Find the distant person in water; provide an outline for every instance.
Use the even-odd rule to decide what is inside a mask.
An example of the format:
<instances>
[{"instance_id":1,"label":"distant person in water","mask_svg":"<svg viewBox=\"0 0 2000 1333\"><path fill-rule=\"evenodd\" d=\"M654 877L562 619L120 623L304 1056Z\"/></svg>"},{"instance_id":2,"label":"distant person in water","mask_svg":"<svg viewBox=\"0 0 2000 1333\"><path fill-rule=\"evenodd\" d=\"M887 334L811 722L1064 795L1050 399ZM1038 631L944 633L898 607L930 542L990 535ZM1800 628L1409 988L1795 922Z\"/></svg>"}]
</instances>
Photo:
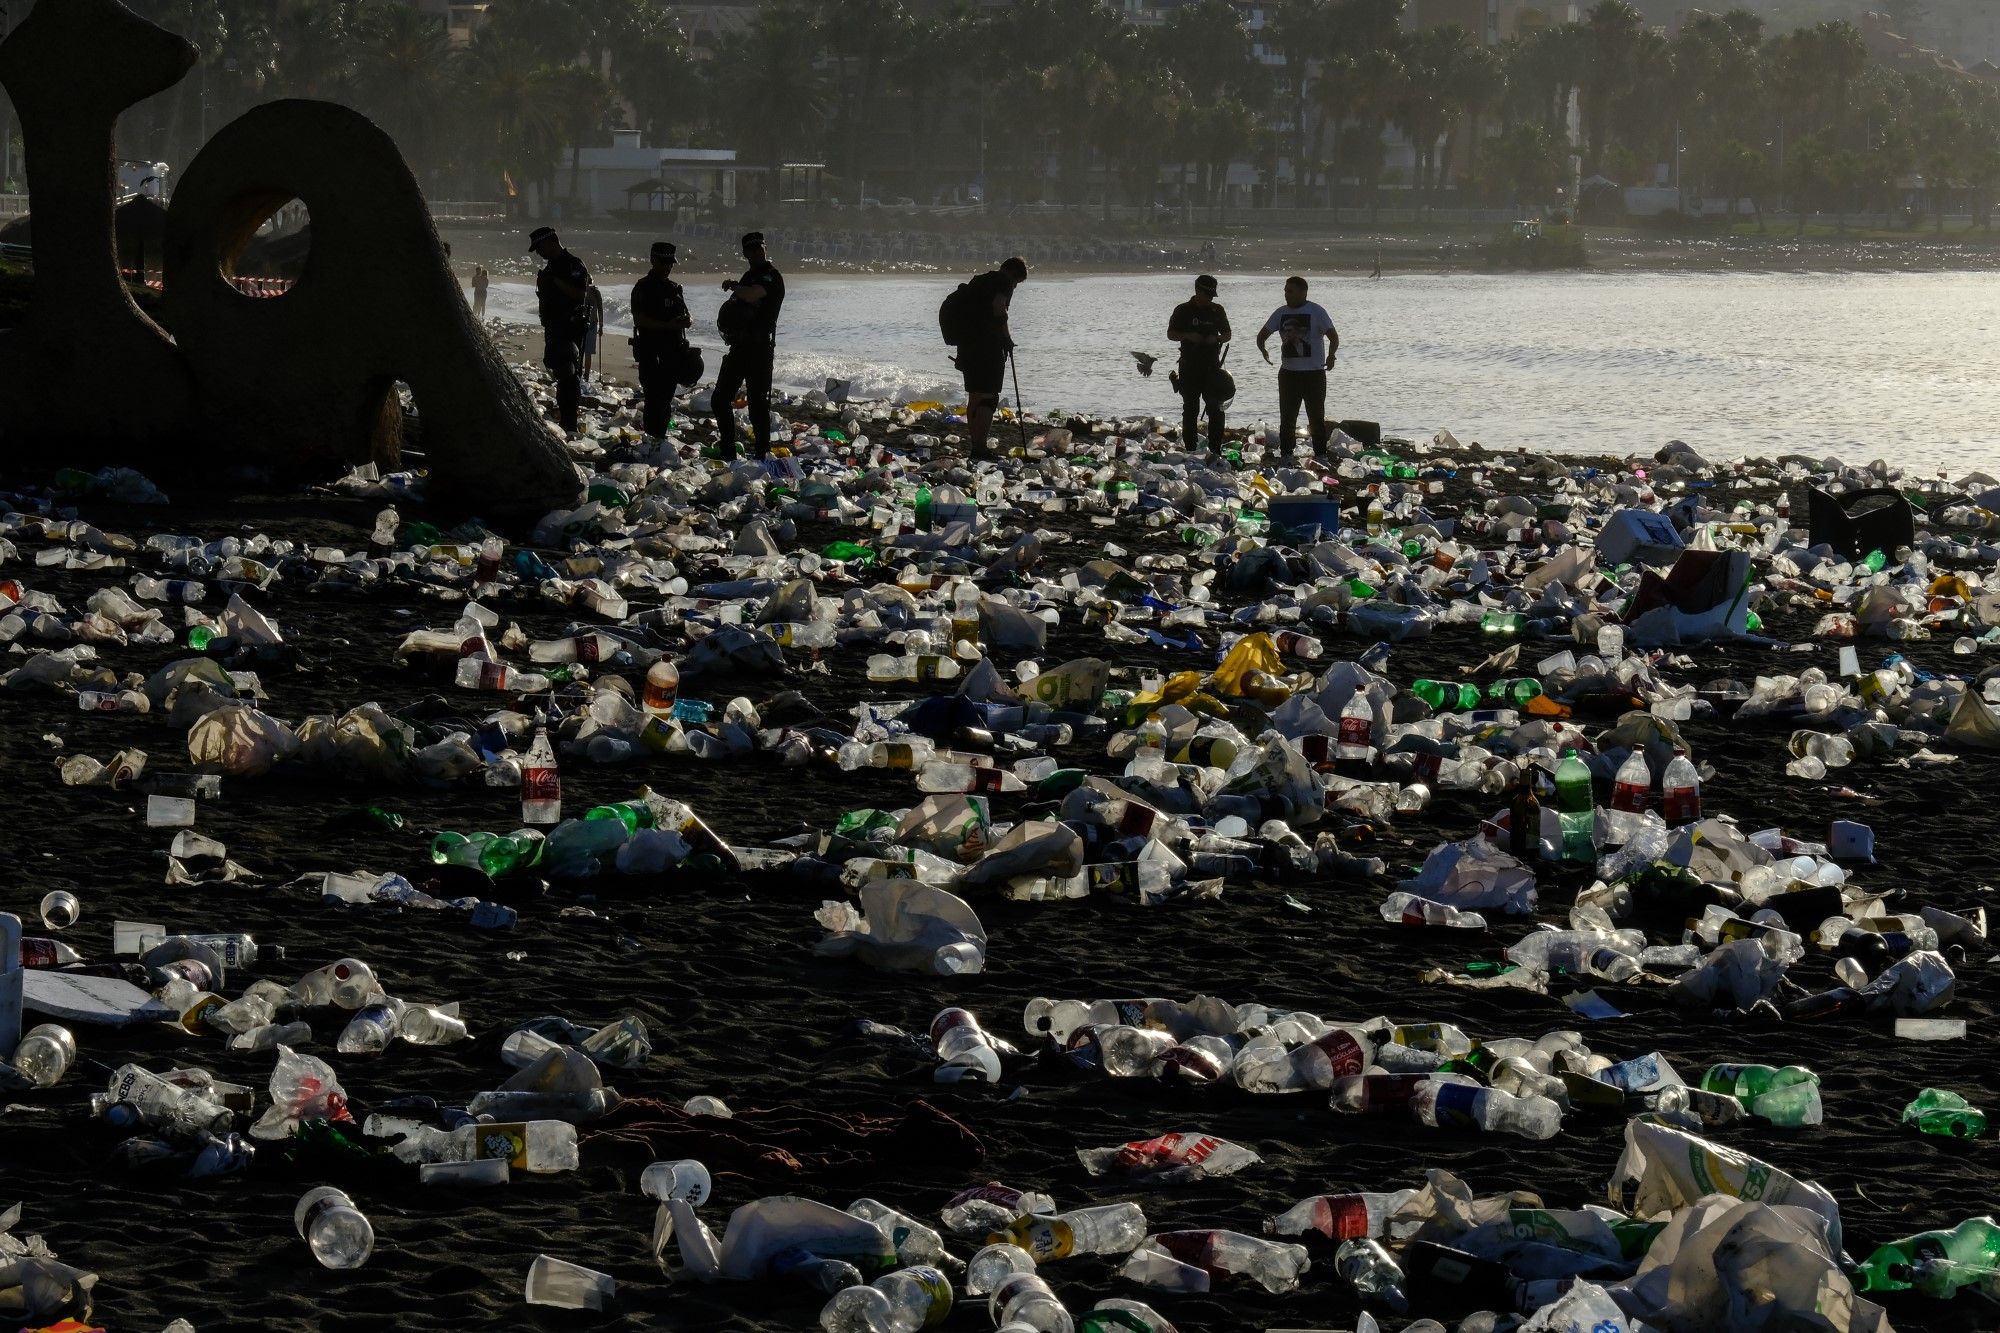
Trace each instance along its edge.
<instances>
[{"instance_id":1,"label":"distant person in water","mask_svg":"<svg viewBox=\"0 0 2000 1333\"><path fill-rule=\"evenodd\" d=\"M1256 338L1257 348L1267 363L1271 362L1267 344L1273 333L1279 335L1281 354L1279 365L1280 450L1287 460L1295 454L1297 420L1302 405L1306 411L1314 453L1323 449L1329 436L1325 412L1328 373L1337 358L1339 335L1328 312L1307 298L1308 285L1304 277L1292 276L1285 284L1285 303L1271 314Z\"/></svg>"},{"instance_id":2,"label":"distant person in water","mask_svg":"<svg viewBox=\"0 0 2000 1333\"><path fill-rule=\"evenodd\" d=\"M566 434L575 435L579 428L583 353L591 280L586 266L563 247L554 229L543 225L530 232L530 250L545 262L536 277L538 316L544 332L544 363L554 381L559 423Z\"/></svg>"},{"instance_id":3,"label":"distant person in water","mask_svg":"<svg viewBox=\"0 0 2000 1333\"><path fill-rule=\"evenodd\" d=\"M1182 447L1194 448L1202 409L1206 405L1208 449L1212 455L1221 455L1224 426L1222 350L1232 337L1227 313L1217 301L1218 281L1206 273L1195 280L1193 297L1175 307L1170 317L1166 337L1180 346L1179 364L1173 383L1183 402Z\"/></svg>"},{"instance_id":4,"label":"distant person in water","mask_svg":"<svg viewBox=\"0 0 2000 1333\"><path fill-rule=\"evenodd\" d=\"M745 391L757 458L767 458L772 440L770 397L774 368L776 329L785 295L784 279L768 257L764 236L761 231L744 234L740 245L748 267L740 279L726 280L721 287L732 294L718 315L718 329L727 344L712 393L718 432L718 451L725 460L737 457L733 403L739 389Z\"/></svg>"},{"instance_id":5,"label":"distant person in water","mask_svg":"<svg viewBox=\"0 0 2000 1333\"><path fill-rule=\"evenodd\" d=\"M472 310L476 319L484 320L485 316L486 304L490 280L487 270L481 265L475 265L470 284L472 296Z\"/></svg>"},{"instance_id":6,"label":"distant person in water","mask_svg":"<svg viewBox=\"0 0 2000 1333\"><path fill-rule=\"evenodd\" d=\"M962 375L967 398L968 448L975 453L986 453L993 420L1002 394L1008 360L1014 346L1009 323L1012 294L1027 277L1027 264L1019 257L1010 257L996 269L975 276L947 298L940 317L947 339L957 350L954 359Z\"/></svg>"}]
</instances>

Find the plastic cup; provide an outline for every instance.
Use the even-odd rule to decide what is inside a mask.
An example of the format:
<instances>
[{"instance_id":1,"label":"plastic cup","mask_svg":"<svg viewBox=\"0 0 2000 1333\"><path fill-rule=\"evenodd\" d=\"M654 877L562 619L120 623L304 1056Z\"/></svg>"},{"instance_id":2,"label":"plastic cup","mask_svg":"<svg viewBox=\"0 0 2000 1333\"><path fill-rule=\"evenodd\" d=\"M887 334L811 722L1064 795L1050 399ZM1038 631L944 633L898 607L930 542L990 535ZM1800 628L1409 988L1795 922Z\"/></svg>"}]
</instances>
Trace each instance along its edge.
<instances>
[{"instance_id":1,"label":"plastic cup","mask_svg":"<svg viewBox=\"0 0 2000 1333\"><path fill-rule=\"evenodd\" d=\"M649 1197L663 1202L679 1198L697 1207L709 1198L712 1188L711 1174L702 1162L691 1159L656 1161L643 1170L640 1181L641 1191Z\"/></svg>"},{"instance_id":2,"label":"plastic cup","mask_svg":"<svg viewBox=\"0 0 2000 1333\"><path fill-rule=\"evenodd\" d=\"M602 1310L616 1296L616 1281L609 1275L539 1253L532 1263L525 1280L525 1298L528 1304L568 1309Z\"/></svg>"},{"instance_id":3,"label":"plastic cup","mask_svg":"<svg viewBox=\"0 0 2000 1333\"><path fill-rule=\"evenodd\" d=\"M65 890L55 890L45 895L40 904L39 911L44 927L52 931L60 931L74 924L81 914L81 903L75 894Z\"/></svg>"}]
</instances>

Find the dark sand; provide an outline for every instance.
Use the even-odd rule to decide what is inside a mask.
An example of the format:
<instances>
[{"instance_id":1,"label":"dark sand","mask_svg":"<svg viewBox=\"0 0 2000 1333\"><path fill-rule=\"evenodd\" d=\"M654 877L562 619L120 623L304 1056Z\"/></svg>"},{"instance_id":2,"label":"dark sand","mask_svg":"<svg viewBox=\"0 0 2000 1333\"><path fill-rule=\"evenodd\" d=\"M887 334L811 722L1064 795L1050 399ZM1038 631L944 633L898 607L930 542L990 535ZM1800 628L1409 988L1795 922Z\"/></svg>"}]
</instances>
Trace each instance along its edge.
<instances>
[{"instance_id":1,"label":"dark sand","mask_svg":"<svg viewBox=\"0 0 2000 1333\"><path fill-rule=\"evenodd\" d=\"M508 934L471 930L462 915L329 906L278 884L309 870L425 870L428 829L513 829L517 794L485 788L372 790L304 775L228 781L197 824L260 878L256 885L162 886L166 833L145 830L134 794L62 787L47 734L100 759L136 743L160 771L186 768L184 737L161 718L81 716L66 695L1 693L0 716L16 812L5 906L29 919L49 888L75 890L85 915L64 937L91 957L107 957L114 917L250 932L291 955L262 973L282 981L345 954L369 960L393 995L463 1004L476 1041L362 1057L333 1053L345 1013L314 1011L315 1053L334 1064L358 1110L418 1092L457 1104L506 1076L496 1048L515 1023L554 1012L593 1024L641 1014L657 1048L648 1066L609 1077L625 1095L892 1117L921 1099L971 1128L986 1155L973 1167L898 1153L885 1166L719 1174L706 1217L719 1233L731 1208L765 1193L796 1192L841 1206L869 1194L928 1219L955 1190L989 1179L1050 1191L1062 1207L1136 1198L1157 1230L1217 1226L1259 1233L1265 1218L1312 1193L1414 1186L1426 1166L1449 1167L1482 1192L1526 1187L1557 1207L1602 1200L1624 1121L1574 1114L1550 1143L1429 1131L1409 1121L1336 1117L1320 1099L1079 1080L1048 1060L998 1087L936 1087L926 1058L840 1034L862 1015L921 1032L939 1007L960 1003L1014 1038L1028 998L1217 994L1351 1019L1452 1020L1479 1037L1582 1027L1593 1048L1618 1058L1661 1049L1690 1080L1712 1061L1802 1062L1823 1075L1827 1125L1803 1132L1744 1127L1719 1136L1835 1193L1857 1258L1885 1240L1993 1210L2000 1186L1994 1143L1927 1139L1899 1126L1900 1108L1923 1085L1954 1088L1995 1110L1995 987L1983 958L1961 964L1953 1015L1971 1024L1966 1043L1896 1043L1883 1023L1756 1027L1675 1013L1648 989L1602 987L1632 1018L1583 1024L1553 998L1420 986L1419 971L1493 952L1524 926L1485 936L1387 926L1376 911L1387 885L1321 878L1277 888L1234 883L1220 902L1146 909L1114 896L1044 906L975 900L992 937L987 972L958 980L887 975L812 957L821 887L784 875L611 880L554 887ZM122 1034L79 1029L82 1062L55 1090L12 1097L0 1150L7 1191L64 1261L98 1272L99 1323L147 1333L182 1315L200 1329L814 1328L821 1298L781 1284L671 1284L648 1258L652 1203L638 1193L635 1161L586 1144L581 1171L486 1192L425 1189L394 1160L299 1170L266 1145L252 1174L199 1183L124 1169L86 1101L119 1063L196 1064L264 1092L273 1057L229 1055L219 1041L151 1027ZM2000 866L1992 831L1993 758L1927 771L1867 762L1814 784L1784 777L1786 724L1687 724L1697 758L1714 765L1707 809L1816 838L1835 816L1873 825L1881 859L1860 881L1957 911L1981 904ZM394 710L436 693L474 717L502 702L393 669L389 652L409 627L452 624L458 611L411 588L368 599L279 585L263 604L301 651L302 671L264 674L271 713L292 721L373 699ZM565 811L628 796L643 782L688 801L729 841L753 847L861 805L904 806L917 799L908 777L780 768L761 756L718 765L679 755L612 769L565 763ZM1149 1299L1188 1333L1246 1333L1272 1326L1351 1329L1357 1304L1315 1236L1313 1270L1290 1296L1225 1285L1206 1297L1152 1296L1112 1277L1116 1261L1076 1258L1044 1269L1075 1312L1110 1294ZM364 546L377 504L283 501L161 511L84 504L83 514L112 532L255 533ZM1150 1192L1090 1180L1075 1149L1197 1127L1256 1148L1266 1160L1231 1179ZM325 1179L346 1187L379 1237L372 1262L351 1274L319 1270L291 1228L297 1195ZM615 1310L598 1316L532 1309L520 1297L527 1265L540 1251L610 1272L621 1283ZM1374 845L1399 874L1440 841L1468 836L1494 801L1445 793L1420 817L1403 816ZM717 700L798 687L840 727L863 682L861 652L783 681L702 682L687 692ZM1489 650L1475 632L1448 630L1394 651L1392 679L1454 674ZM1695 680L1834 665L1834 647L1791 656L1746 647L1700 650ZM1993 1329L1996 1316L1968 1296L1953 1305L1891 1298L1899 1329ZM1058 522L1079 540L1048 552L1056 567L1085 560L1108 535L1135 552L1164 549L1154 531L1096 528L1073 516ZM106 576L39 571L27 548L4 572L79 605ZM1561 921L1581 874L1543 867L1541 918ZM569 617L518 595L493 604L540 637ZM1096 632L1065 625L1041 660L1104 652ZM179 653L105 648L101 659L121 670L151 671ZM1766 606L1766 624L1781 637L1807 635L1817 613ZM1946 639L1904 646L1918 665L1964 670ZM408 817L399 836L352 816L372 801ZM1814 990L1830 983L1829 957L1815 951L1792 975ZM987 1329L984 1300L953 1312L948 1329ZM1184 655L1124 652L1119 664L1200 665ZM1365 642L1332 640L1328 660L1358 654ZM1019 796L995 798L1004 818L1025 812ZM1313 907L1307 916L1282 906L1284 890Z\"/></svg>"}]
</instances>

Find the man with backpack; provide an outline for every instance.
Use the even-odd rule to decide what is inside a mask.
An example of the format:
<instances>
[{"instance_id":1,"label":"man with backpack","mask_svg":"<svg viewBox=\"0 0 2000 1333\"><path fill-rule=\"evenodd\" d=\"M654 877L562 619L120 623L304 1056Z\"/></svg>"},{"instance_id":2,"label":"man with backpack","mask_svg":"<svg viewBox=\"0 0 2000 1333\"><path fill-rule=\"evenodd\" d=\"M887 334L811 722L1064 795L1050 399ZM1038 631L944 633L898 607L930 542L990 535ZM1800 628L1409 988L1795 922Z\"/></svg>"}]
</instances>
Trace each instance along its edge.
<instances>
[{"instance_id":1,"label":"man with backpack","mask_svg":"<svg viewBox=\"0 0 2000 1333\"><path fill-rule=\"evenodd\" d=\"M1014 346L1007 319L1014 291L1027 277L1026 261L1014 256L1004 261L998 269L977 275L947 296L939 311L940 329L946 343L958 349L954 361L962 373L966 393L969 448L975 453L986 453L992 421L1001 396L1008 358Z\"/></svg>"},{"instance_id":2,"label":"man with backpack","mask_svg":"<svg viewBox=\"0 0 2000 1333\"><path fill-rule=\"evenodd\" d=\"M718 369L712 400L718 431L718 452L723 459L737 458L733 404L738 390L746 390L756 453L760 459L768 456L771 444L770 397L774 366L776 329L785 294L783 277L769 260L762 231L744 234L740 246L749 266L740 279L726 280L721 287L732 294L717 315L718 330L728 347Z\"/></svg>"},{"instance_id":3,"label":"man with backpack","mask_svg":"<svg viewBox=\"0 0 2000 1333\"><path fill-rule=\"evenodd\" d=\"M694 354L686 339L691 320L681 285L670 279L677 257L676 245L662 241L653 243L650 250L651 269L632 288L630 306L634 329L631 345L643 397L643 428L648 437L664 437L672 419L676 387L699 376L684 377L682 371Z\"/></svg>"},{"instance_id":4,"label":"man with backpack","mask_svg":"<svg viewBox=\"0 0 2000 1333\"><path fill-rule=\"evenodd\" d=\"M1221 366L1222 349L1232 336L1227 313L1216 300L1218 279L1205 274L1195 280L1193 297L1173 309L1167 332L1168 339L1180 345L1179 365L1173 383L1183 400L1182 448L1194 448L1201 409L1206 404L1209 452L1213 457L1221 455L1224 426L1224 404L1234 391Z\"/></svg>"}]
</instances>

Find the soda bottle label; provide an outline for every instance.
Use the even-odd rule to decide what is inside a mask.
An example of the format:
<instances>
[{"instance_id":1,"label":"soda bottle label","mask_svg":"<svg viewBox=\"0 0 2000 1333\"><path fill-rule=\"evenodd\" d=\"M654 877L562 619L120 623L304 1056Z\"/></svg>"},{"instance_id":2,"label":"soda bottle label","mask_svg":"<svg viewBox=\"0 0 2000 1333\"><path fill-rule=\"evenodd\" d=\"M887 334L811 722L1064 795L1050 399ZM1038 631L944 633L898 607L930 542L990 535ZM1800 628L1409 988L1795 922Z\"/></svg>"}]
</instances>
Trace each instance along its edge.
<instances>
[{"instance_id":1,"label":"soda bottle label","mask_svg":"<svg viewBox=\"0 0 2000 1333\"><path fill-rule=\"evenodd\" d=\"M908 1276L915 1280L928 1299L928 1304L920 1328L932 1328L943 1322L951 1311L954 1294L950 1280L938 1269L928 1266L917 1266L906 1270Z\"/></svg>"},{"instance_id":2,"label":"soda bottle label","mask_svg":"<svg viewBox=\"0 0 2000 1333\"><path fill-rule=\"evenodd\" d=\"M925 654L917 657L915 665L915 680L920 683L937 680L940 667L940 654Z\"/></svg>"},{"instance_id":3,"label":"soda bottle label","mask_svg":"<svg viewBox=\"0 0 2000 1333\"><path fill-rule=\"evenodd\" d=\"M491 1159L503 1159L508 1161L512 1169L523 1170L527 1169L527 1124L516 1122L478 1125L475 1141L475 1158L480 1160Z\"/></svg>"},{"instance_id":4,"label":"soda bottle label","mask_svg":"<svg viewBox=\"0 0 2000 1333\"><path fill-rule=\"evenodd\" d=\"M1067 1257L1073 1252L1074 1234L1069 1224L1059 1218L1038 1217L1030 1220L1020 1233L1020 1243L1039 1264Z\"/></svg>"},{"instance_id":5,"label":"soda bottle label","mask_svg":"<svg viewBox=\"0 0 2000 1333\"><path fill-rule=\"evenodd\" d=\"M488 660L481 663L479 673L479 685L481 689L497 690L505 688L507 672L505 664Z\"/></svg>"},{"instance_id":6,"label":"soda bottle label","mask_svg":"<svg viewBox=\"0 0 2000 1333\"><path fill-rule=\"evenodd\" d=\"M27 937L21 939L19 949L20 965L25 968L52 968L60 965L56 942L48 939Z\"/></svg>"},{"instance_id":7,"label":"soda bottle label","mask_svg":"<svg viewBox=\"0 0 2000 1333\"><path fill-rule=\"evenodd\" d=\"M1365 1054L1350 1032L1344 1029L1336 1029L1309 1044L1326 1058L1331 1076L1337 1078L1359 1075L1365 1066Z\"/></svg>"},{"instance_id":8,"label":"soda bottle label","mask_svg":"<svg viewBox=\"0 0 2000 1333\"><path fill-rule=\"evenodd\" d=\"M599 662L601 654L599 642L594 634L575 638L576 661L591 664Z\"/></svg>"},{"instance_id":9,"label":"soda bottle label","mask_svg":"<svg viewBox=\"0 0 2000 1333\"><path fill-rule=\"evenodd\" d=\"M1338 734L1339 744L1343 747L1365 748L1371 743L1372 725L1370 718L1342 716L1338 726Z\"/></svg>"},{"instance_id":10,"label":"soda bottle label","mask_svg":"<svg viewBox=\"0 0 2000 1333\"><path fill-rule=\"evenodd\" d=\"M1314 1205L1313 1226L1334 1241L1367 1238L1370 1230L1367 1203L1360 1195L1322 1196Z\"/></svg>"},{"instance_id":11,"label":"soda bottle label","mask_svg":"<svg viewBox=\"0 0 2000 1333\"><path fill-rule=\"evenodd\" d=\"M524 802L552 802L560 800L560 779L558 770L553 767L524 769L522 777L522 796Z\"/></svg>"},{"instance_id":12,"label":"soda bottle label","mask_svg":"<svg viewBox=\"0 0 2000 1333\"><path fill-rule=\"evenodd\" d=\"M1439 1087L1434 1103L1434 1117L1438 1127L1476 1130L1480 1128L1476 1113L1478 1095L1484 1090L1474 1085L1446 1084Z\"/></svg>"}]
</instances>

